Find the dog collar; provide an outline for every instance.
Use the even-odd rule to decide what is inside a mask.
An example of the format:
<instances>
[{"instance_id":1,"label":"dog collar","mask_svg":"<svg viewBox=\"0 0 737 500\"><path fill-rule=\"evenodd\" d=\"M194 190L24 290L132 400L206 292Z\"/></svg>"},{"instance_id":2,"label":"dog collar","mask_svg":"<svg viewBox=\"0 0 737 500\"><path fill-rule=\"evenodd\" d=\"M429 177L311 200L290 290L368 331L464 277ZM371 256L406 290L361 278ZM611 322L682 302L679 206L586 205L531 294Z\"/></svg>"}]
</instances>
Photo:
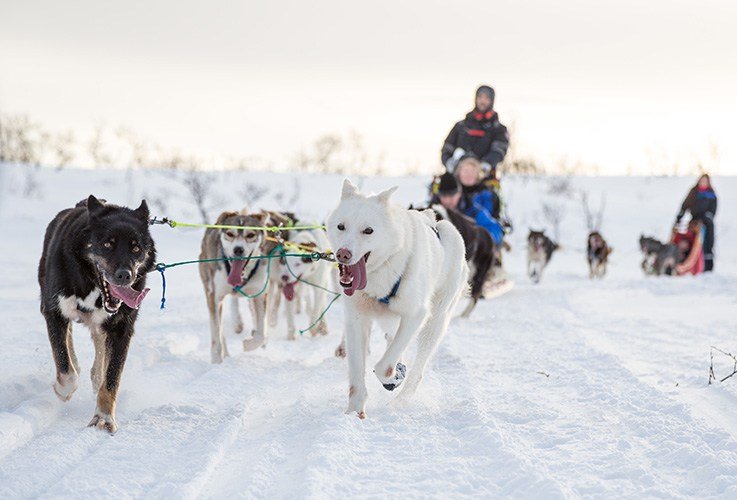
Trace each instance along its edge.
<instances>
[{"instance_id":1,"label":"dog collar","mask_svg":"<svg viewBox=\"0 0 737 500\"><path fill-rule=\"evenodd\" d=\"M391 299L395 297L398 291L401 281L401 275L392 288L391 292L386 296L378 299L379 302L388 305Z\"/></svg>"}]
</instances>

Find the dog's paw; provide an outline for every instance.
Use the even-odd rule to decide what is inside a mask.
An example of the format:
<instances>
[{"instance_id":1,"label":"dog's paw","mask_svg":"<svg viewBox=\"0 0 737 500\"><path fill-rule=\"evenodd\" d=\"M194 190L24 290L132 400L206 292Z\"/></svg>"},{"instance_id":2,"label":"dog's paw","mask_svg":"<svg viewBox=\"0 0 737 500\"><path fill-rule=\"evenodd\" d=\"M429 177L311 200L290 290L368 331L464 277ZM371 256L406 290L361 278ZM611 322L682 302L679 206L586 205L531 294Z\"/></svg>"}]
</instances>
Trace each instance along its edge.
<instances>
[{"instance_id":1,"label":"dog's paw","mask_svg":"<svg viewBox=\"0 0 737 500\"><path fill-rule=\"evenodd\" d=\"M393 370L390 368L386 370L383 377L378 377L385 389L389 391L393 391L401 385L405 378L406 372L406 366L402 363L397 363L396 368Z\"/></svg>"},{"instance_id":2,"label":"dog's paw","mask_svg":"<svg viewBox=\"0 0 737 500\"><path fill-rule=\"evenodd\" d=\"M247 352L255 350L260 347L265 347L265 339L262 337L252 337L243 340L243 350Z\"/></svg>"},{"instance_id":3,"label":"dog's paw","mask_svg":"<svg viewBox=\"0 0 737 500\"><path fill-rule=\"evenodd\" d=\"M60 400L65 402L68 401L76 390L78 385L78 375L73 372L65 374L57 374L57 379L53 386L54 392Z\"/></svg>"},{"instance_id":4,"label":"dog's paw","mask_svg":"<svg viewBox=\"0 0 737 500\"><path fill-rule=\"evenodd\" d=\"M342 343L336 347L335 352L335 356L341 358L345 358L347 354L346 351L345 345Z\"/></svg>"},{"instance_id":5,"label":"dog's paw","mask_svg":"<svg viewBox=\"0 0 737 500\"><path fill-rule=\"evenodd\" d=\"M327 325L325 321L320 321L316 326L316 327L312 329L312 336L316 336L319 335L324 336L328 334L328 330Z\"/></svg>"},{"instance_id":6,"label":"dog's paw","mask_svg":"<svg viewBox=\"0 0 737 500\"><path fill-rule=\"evenodd\" d=\"M107 431L111 435L115 433L118 429L117 424L114 417L111 415L99 411L95 413L92 419L88 425L88 427L93 427L98 429Z\"/></svg>"}]
</instances>

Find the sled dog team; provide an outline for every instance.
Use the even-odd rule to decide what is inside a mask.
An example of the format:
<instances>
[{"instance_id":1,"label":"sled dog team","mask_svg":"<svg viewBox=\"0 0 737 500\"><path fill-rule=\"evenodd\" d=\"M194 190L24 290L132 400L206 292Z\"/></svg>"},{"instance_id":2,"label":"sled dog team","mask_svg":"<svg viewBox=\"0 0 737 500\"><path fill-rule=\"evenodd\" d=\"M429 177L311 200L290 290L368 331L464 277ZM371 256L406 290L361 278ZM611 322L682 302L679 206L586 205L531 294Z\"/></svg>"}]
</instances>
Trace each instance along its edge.
<instances>
[{"instance_id":1,"label":"sled dog team","mask_svg":"<svg viewBox=\"0 0 737 500\"><path fill-rule=\"evenodd\" d=\"M343 338L336 354L347 354L349 369L348 411L363 419L366 415L366 359L372 323L375 319L387 337L387 348L373 369L382 386L390 391L402 386L401 399L409 399L419 387L426 365L447 329L452 311L467 288L468 272L463 238L451 222L437 219L433 211L407 210L390 202L395 188L367 197L346 179L338 205L327 219L327 233L320 229L290 230L288 240L299 251L277 254L279 242L259 227L288 226L294 215L275 212L223 212L217 219L218 228L207 228L201 244L199 269L210 317L211 361L219 364L229 353L223 334L222 308L226 297L248 297L254 328L242 345L246 351L266 345L269 327L275 324L280 301L284 300L290 340L295 338L294 315L302 307L315 322L312 334L327 334L327 323L318 317L326 305L327 293L307 283L330 289L337 283L343 289L345 308ZM136 210L114 205L92 196L59 213L47 227L38 273L41 296L41 312L45 319L56 369L54 392L63 401L69 401L78 386L80 369L72 338L72 322L83 323L90 331L96 352L90 374L97 404L90 425L113 433L117 430L115 415L117 394L140 303L147 294L146 275L155 269L156 251L149 229L149 210L144 200ZM307 257L310 249L323 250L333 248L339 274L334 279L335 264ZM408 369L403 356L412 340L417 339L417 355ZM236 314L235 331L243 331L243 320ZM256 256L271 256L265 259L247 259Z\"/></svg>"}]
</instances>

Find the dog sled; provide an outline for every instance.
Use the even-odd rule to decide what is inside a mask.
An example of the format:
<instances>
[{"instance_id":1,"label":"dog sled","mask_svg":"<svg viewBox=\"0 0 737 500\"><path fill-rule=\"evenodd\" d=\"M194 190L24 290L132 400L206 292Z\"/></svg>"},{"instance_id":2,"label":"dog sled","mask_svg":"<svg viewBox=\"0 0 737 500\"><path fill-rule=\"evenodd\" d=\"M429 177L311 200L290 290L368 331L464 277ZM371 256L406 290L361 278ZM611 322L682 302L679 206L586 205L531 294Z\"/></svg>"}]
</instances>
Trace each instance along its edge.
<instances>
[{"instance_id":1,"label":"dog sled","mask_svg":"<svg viewBox=\"0 0 737 500\"><path fill-rule=\"evenodd\" d=\"M703 245L706 230L703 224L697 221L692 221L685 232L681 232L674 228L671 243L677 246L679 254L679 262L675 268L675 274L679 276L688 274L695 275L703 273L705 268Z\"/></svg>"}]
</instances>

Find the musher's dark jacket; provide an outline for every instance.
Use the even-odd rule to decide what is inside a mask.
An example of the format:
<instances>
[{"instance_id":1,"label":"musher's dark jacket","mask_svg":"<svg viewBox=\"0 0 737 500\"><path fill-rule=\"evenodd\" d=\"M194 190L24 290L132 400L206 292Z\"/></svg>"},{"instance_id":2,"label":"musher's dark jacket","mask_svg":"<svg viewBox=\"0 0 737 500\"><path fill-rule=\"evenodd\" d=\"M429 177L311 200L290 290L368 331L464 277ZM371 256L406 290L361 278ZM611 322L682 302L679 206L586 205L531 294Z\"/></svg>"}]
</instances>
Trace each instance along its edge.
<instances>
[{"instance_id":1,"label":"musher's dark jacket","mask_svg":"<svg viewBox=\"0 0 737 500\"><path fill-rule=\"evenodd\" d=\"M488 163L494 169L504 159L509 145L509 139L507 128L499 122L497 113L493 110L483 113L475 110L468 113L465 119L455 124L446 139L441 152L441 161L445 166L448 159L452 157L456 148L461 148L468 153L472 153L482 162Z\"/></svg>"}]
</instances>

